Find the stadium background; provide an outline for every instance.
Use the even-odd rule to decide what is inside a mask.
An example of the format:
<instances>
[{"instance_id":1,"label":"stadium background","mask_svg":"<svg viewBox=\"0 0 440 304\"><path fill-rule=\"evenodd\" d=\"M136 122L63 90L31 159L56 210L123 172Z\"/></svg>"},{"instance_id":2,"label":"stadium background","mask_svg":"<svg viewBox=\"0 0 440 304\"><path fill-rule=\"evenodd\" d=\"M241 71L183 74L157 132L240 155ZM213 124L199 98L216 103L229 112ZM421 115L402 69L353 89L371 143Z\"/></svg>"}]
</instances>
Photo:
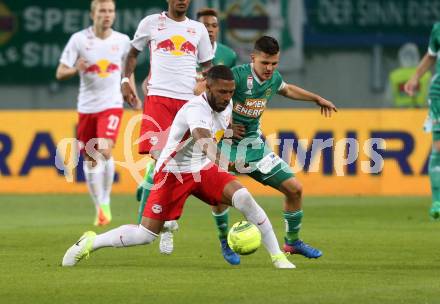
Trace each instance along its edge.
<instances>
[{"instance_id":1,"label":"stadium background","mask_svg":"<svg viewBox=\"0 0 440 304\"><path fill-rule=\"evenodd\" d=\"M331 100L341 109L332 119L319 118L318 111L305 103L296 103L280 97L271 101L263 118L263 131L281 139L281 146L287 139L308 139L308 144L291 145L293 153L284 156L295 167L297 150L309 151L305 163L305 169L297 172L309 194L321 195L330 194L348 195L359 194L390 195L402 194L429 195L427 161L430 149L430 135L421 131L426 109L392 109L393 104L386 95L389 72L398 66L397 51L404 42L415 42L424 54L432 24L440 17L440 1L415 1L411 0L371 1L339 0L215 1L192 1L190 15L203 6L213 6L221 11L221 41L235 49L241 63L247 62L253 39L265 33L277 37L282 47L282 60L279 67L286 81L293 83L320 94ZM76 183L67 183L61 171L56 168L56 146L64 138L74 137L76 118L75 108L78 85L77 78L61 84L55 81L54 75L60 54L70 35L89 24L89 1L62 2L49 0L42 0L35 3L20 1L0 1L0 122L0 193L86 192L82 172L75 173ZM145 15L166 9L166 1L119 1L115 28L132 36L140 19ZM334 136L336 142L343 137L359 139L359 160L347 166L338 161L333 148L325 148L322 153L310 153L312 139L327 139ZM372 149L384 158L384 169L379 175L361 171L361 162L368 159ZM114 193L130 193L136 183L127 171L118 166L118 177L114 189ZM371 137L383 138L387 146L362 150L366 140ZM243 180L255 194L275 194L245 178ZM143 54L136 72L138 83L148 73ZM124 161L122 135L116 147L116 161ZM317 172L308 172L310 162L318 166ZM126 110L124 122L135 113ZM131 147L137 161L136 147ZM275 151L282 152L280 147L275 147Z\"/></svg>"}]
</instances>

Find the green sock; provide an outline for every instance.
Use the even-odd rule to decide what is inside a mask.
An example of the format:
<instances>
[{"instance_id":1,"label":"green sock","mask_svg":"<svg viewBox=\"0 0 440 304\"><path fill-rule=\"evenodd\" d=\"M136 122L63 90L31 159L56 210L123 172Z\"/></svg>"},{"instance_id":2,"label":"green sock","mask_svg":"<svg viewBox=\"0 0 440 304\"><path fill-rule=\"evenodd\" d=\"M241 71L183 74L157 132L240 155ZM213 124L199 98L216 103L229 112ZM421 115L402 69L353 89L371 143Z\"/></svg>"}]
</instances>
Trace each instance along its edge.
<instances>
[{"instance_id":1,"label":"green sock","mask_svg":"<svg viewBox=\"0 0 440 304\"><path fill-rule=\"evenodd\" d=\"M218 232L218 236L221 241L221 239L225 239L227 238L228 230L229 210L229 208L226 209L226 210L219 214L212 213L215 222L217 227Z\"/></svg>"},{"instance_id":2,"label":"green sock","mask_svg":"<svg viewBox=\"0 0 440 304\"><path fill-rule=\"evenodd\" d=\"M291 243L299 239L298 235L301 227L301 222L303 217L303 213L302 209L297 211L284 211L284 217L286 225L286 238L287 242Z\"/></svg>"},{"instance_id":3,"label":"green sock","mask_svg":"<svg viewBox=\"0 0 440 304\"><path fill-rule=\"evenodd\" d=\"M432 151L431 154L429 164L429 173L431 185L433 203L436 202L440 202L440 152L434 151Z\"/></svg>"},{"instance_id":4,"label":"green sock","mask_svg":"<svg viewBox=\"0 0 440 304\"><path fill-rule=\"evenodd\" d=\"M138 215L138 224L140 224L142 220L143 212L148 198L150 193L150 190L153 184L154 174L155 161L154 160L147 163L145 176L144 177L144 181L140 187L141 189L141 193L139 202Z\"/></svg>"}]
</instances>

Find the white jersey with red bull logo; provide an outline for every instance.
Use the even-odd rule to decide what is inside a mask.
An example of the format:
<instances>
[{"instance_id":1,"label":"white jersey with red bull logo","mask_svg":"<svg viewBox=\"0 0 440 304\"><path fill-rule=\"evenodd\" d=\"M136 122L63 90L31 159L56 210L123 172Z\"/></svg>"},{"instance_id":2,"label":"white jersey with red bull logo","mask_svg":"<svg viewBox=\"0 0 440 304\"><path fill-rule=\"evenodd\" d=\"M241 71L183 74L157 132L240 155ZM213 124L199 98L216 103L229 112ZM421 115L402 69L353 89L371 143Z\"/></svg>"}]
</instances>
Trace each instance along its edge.
<instances>
[{"instance_id":1,"label":"white jersey with red bull logo","mask_svg":"<svg viewBox=\"0 0 440 304\"><path fill-rule=\"evenodd\" d=\"M101 39L96 36L90 27L72 35L63 52L60 61L62 63L69 67L74 67L77 61L80 57L86 59L88 67L84 72L80 72L80 85L77 108L79 113L97 113L112 108L123 108L123 99L120 88L121 77L123 69L123 64L130 47L130 40L128 36L113 30L111 35L105 39Z\"/></svg>"},{"instance_id":2,"label":"white jersey with red bull logo","mask_svg":"<svg viewBox=\"0 0 440 304\"><path fill-rule=\"evenodd\" d=\"M188 101L178 112L172 124L166 144L157 162L155 169L156 172L160 171L179 173L191 173L198 172L211 162L203 152L195 146L195 142L190 133L197 128L209 129L214 139L218 142L223 136L225 131L228 127L231 119L232 111L232 99L226 109L221 112L217 112L213 111L209 104L205 93Z\"/></svg>"},{"instance_id":3,"label":"white jersey with red bull logo","mask_svg":"<svg viewBox=\"0 0 440 304\"><path fill-rule=\"evenodd\" d=\"M205 27L202 23L186 18L185 21L178 22L168 18L165 12L145 17L140 23L133 39L131 43L133 47L140 51L146 47L150 47L150 73L147 84L148 90L148 95L155 95L184 100L188 100L194 97L193 90L196 83L196 70L198 61L202 63L211 60L214 56L208 33Z\"/></svg>"}]
</instances>

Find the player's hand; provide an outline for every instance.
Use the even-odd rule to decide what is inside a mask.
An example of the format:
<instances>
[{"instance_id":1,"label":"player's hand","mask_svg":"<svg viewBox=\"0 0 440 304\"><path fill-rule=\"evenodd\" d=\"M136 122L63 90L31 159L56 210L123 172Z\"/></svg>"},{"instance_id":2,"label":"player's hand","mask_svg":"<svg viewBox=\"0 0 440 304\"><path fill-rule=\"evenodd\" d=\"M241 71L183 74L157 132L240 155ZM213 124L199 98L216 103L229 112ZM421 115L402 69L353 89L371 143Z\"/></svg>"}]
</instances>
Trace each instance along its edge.
<instances>
[{"instance_id":1,"label":"player's hand","mask_svg":"<svg viewBox=\"0 0 440 304\"><path fill-rule=\"evenodd\" d=\"M237 173L236 169L235 164L234 162L229 162L227 170L229 172L233 172Z\"/></svg>"},{"instance_id":2,"label":"player's hand","mask_svg":"<svg viewBox=\"0 0 440 304\"><path fill-rule=\"evenodd\" d=\"M127 102L132 108L136 109L136 107L138 104L138 100L139 100L134 92L134 91L131 86L128 82L124 82L121 86L121 91L125 102Z\"/></svg>"},{"instance_id":3,"label":"player's hand","mask_svg":"<svg viewBox=\"0 0 440 304\"><path fill-rule=\"evenodd\" d=\"M136 104L135 107L132 108L135 110L141 110L142 108L142 104L143 106L141 99L140 100L137 96L136 100Z\"/></svg>"},{"instance_id":4,"label":"player's hand","mask_svg":"<svg viewBox=\"0 0 440 304\"><path fill-rule=\"evenodd\" d=\"M243 139L244 136L246 131L246 127L245 126L240 124L236 124L232 123L231 126L231 128L233 132L232 137L235 139Z\"/></svg>"},{"instance_id":5,"label":"player's hand","mask_svg":"<svg viewBox=\"0 0 440 304\"><path fill-rule=\"evenodd\" d=\"M202 94L206 89L206 79L204 78L197 78L196 83L196 84L193 91L194 95L198 96Z\"/></svg>"},{"instance_id":6,"label":"player's hand","mask_svg":"<svg viewBox=\"0 0 440 304\"><path fill-rule=\"evenodd\" d=\"M404 91L411 97L413 97L417 90L419 86L419 82L417 79L413 78L412 78L406 82L404 86Z\"/></svg>"},{"instance_id":7,"label":"player's hand","mask_svg":"<svg viewBox=\"0 0 440 304\"><path fill-rule=\"evenodd\" d=\"M144 80L145 81L143 81L141 86L143 94L145 95L143 96L147 96L148 94L148 90L147 86L148 82L146 77Z\"/></svg>"},{"instance_id":8,"label":"player's hand","mask_svg":"<svg viewBox=\"0 0 440 304\"><path fill-rule=\"evenodd\" d=\"M82 57L79 57L75 64L76 69L80 72L84 72L87 69L89 65L87 60Z\"/></svg>"},{"instance_id":9,"label":"player's hand","mask_svg":"<svg viewBox=\"0 0 440 304\"><path fill-rule=\"evenodd\" d=\"M316 103L321 109L321 114L325 116L326 117L331 117L332 111L337 112L337 109L335 105L331 102L322 97L318 97L317 101L316 99Z\"/></svg>"}]
</instances>

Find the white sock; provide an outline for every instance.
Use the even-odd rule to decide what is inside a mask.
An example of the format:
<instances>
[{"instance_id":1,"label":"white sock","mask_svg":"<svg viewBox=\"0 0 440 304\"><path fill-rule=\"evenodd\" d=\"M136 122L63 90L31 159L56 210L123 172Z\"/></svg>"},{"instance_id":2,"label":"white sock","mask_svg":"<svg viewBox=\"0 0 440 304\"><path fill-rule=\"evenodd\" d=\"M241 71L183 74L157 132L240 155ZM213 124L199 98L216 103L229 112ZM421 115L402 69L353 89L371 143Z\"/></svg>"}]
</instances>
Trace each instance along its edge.
<instances>
[{"instance_id":1,"label":"white sock","mask_svg":"<svg viewBox=\"0 0 440 304\"><path fill-rule=\"evenodd\" d=\"M270 255L276 255L282 253L281 251L270 221L263 209L258 205L249 192L246 188L242 188L233 194L232 201L232 205L240 211L247 219L250 222L257 226L260 231L262 235L262 241Z\"/></svg>"},{"instance_id":2,"label":"white sock","mask_svg":"<svg viewBox=\"0 0 440 304\"><path fill-rule=\"evenodd\" d=\"M100 204L102 204L106 205L110 204L110 197L112 185L114 180L115 170L114 160L112 156L111 158L105 161L104 162L103 183L102 200L101 198Z\"/></svg>"},{"instance_id":3,"label":"white sock","mask_svg":"<svg viewBox=\"0 0 440 304\"><path fill-rule=\"evenodd\" d=\"M100 205L102 197L103 190L103 186L104 166L103 161L98 160L96 166L92 168L88 168L86 160L83 164L83 169L85 177L89 192L95 205L96 209L98 209Z\"/></svg>"},{"instance_id":4,"label":"white sock","mask_svg":"<svg viewBox=\"0 0 440 304\"><path fill-rule=\"evenodd\" d=\"M143 226L141 225L124 225L119 227L98 235L96 237L93 244L93 250L105 247L128 247L138 245L148 244L152 242L156 239L158 235L152 232Z\"/></svg>"}]
</instances>

